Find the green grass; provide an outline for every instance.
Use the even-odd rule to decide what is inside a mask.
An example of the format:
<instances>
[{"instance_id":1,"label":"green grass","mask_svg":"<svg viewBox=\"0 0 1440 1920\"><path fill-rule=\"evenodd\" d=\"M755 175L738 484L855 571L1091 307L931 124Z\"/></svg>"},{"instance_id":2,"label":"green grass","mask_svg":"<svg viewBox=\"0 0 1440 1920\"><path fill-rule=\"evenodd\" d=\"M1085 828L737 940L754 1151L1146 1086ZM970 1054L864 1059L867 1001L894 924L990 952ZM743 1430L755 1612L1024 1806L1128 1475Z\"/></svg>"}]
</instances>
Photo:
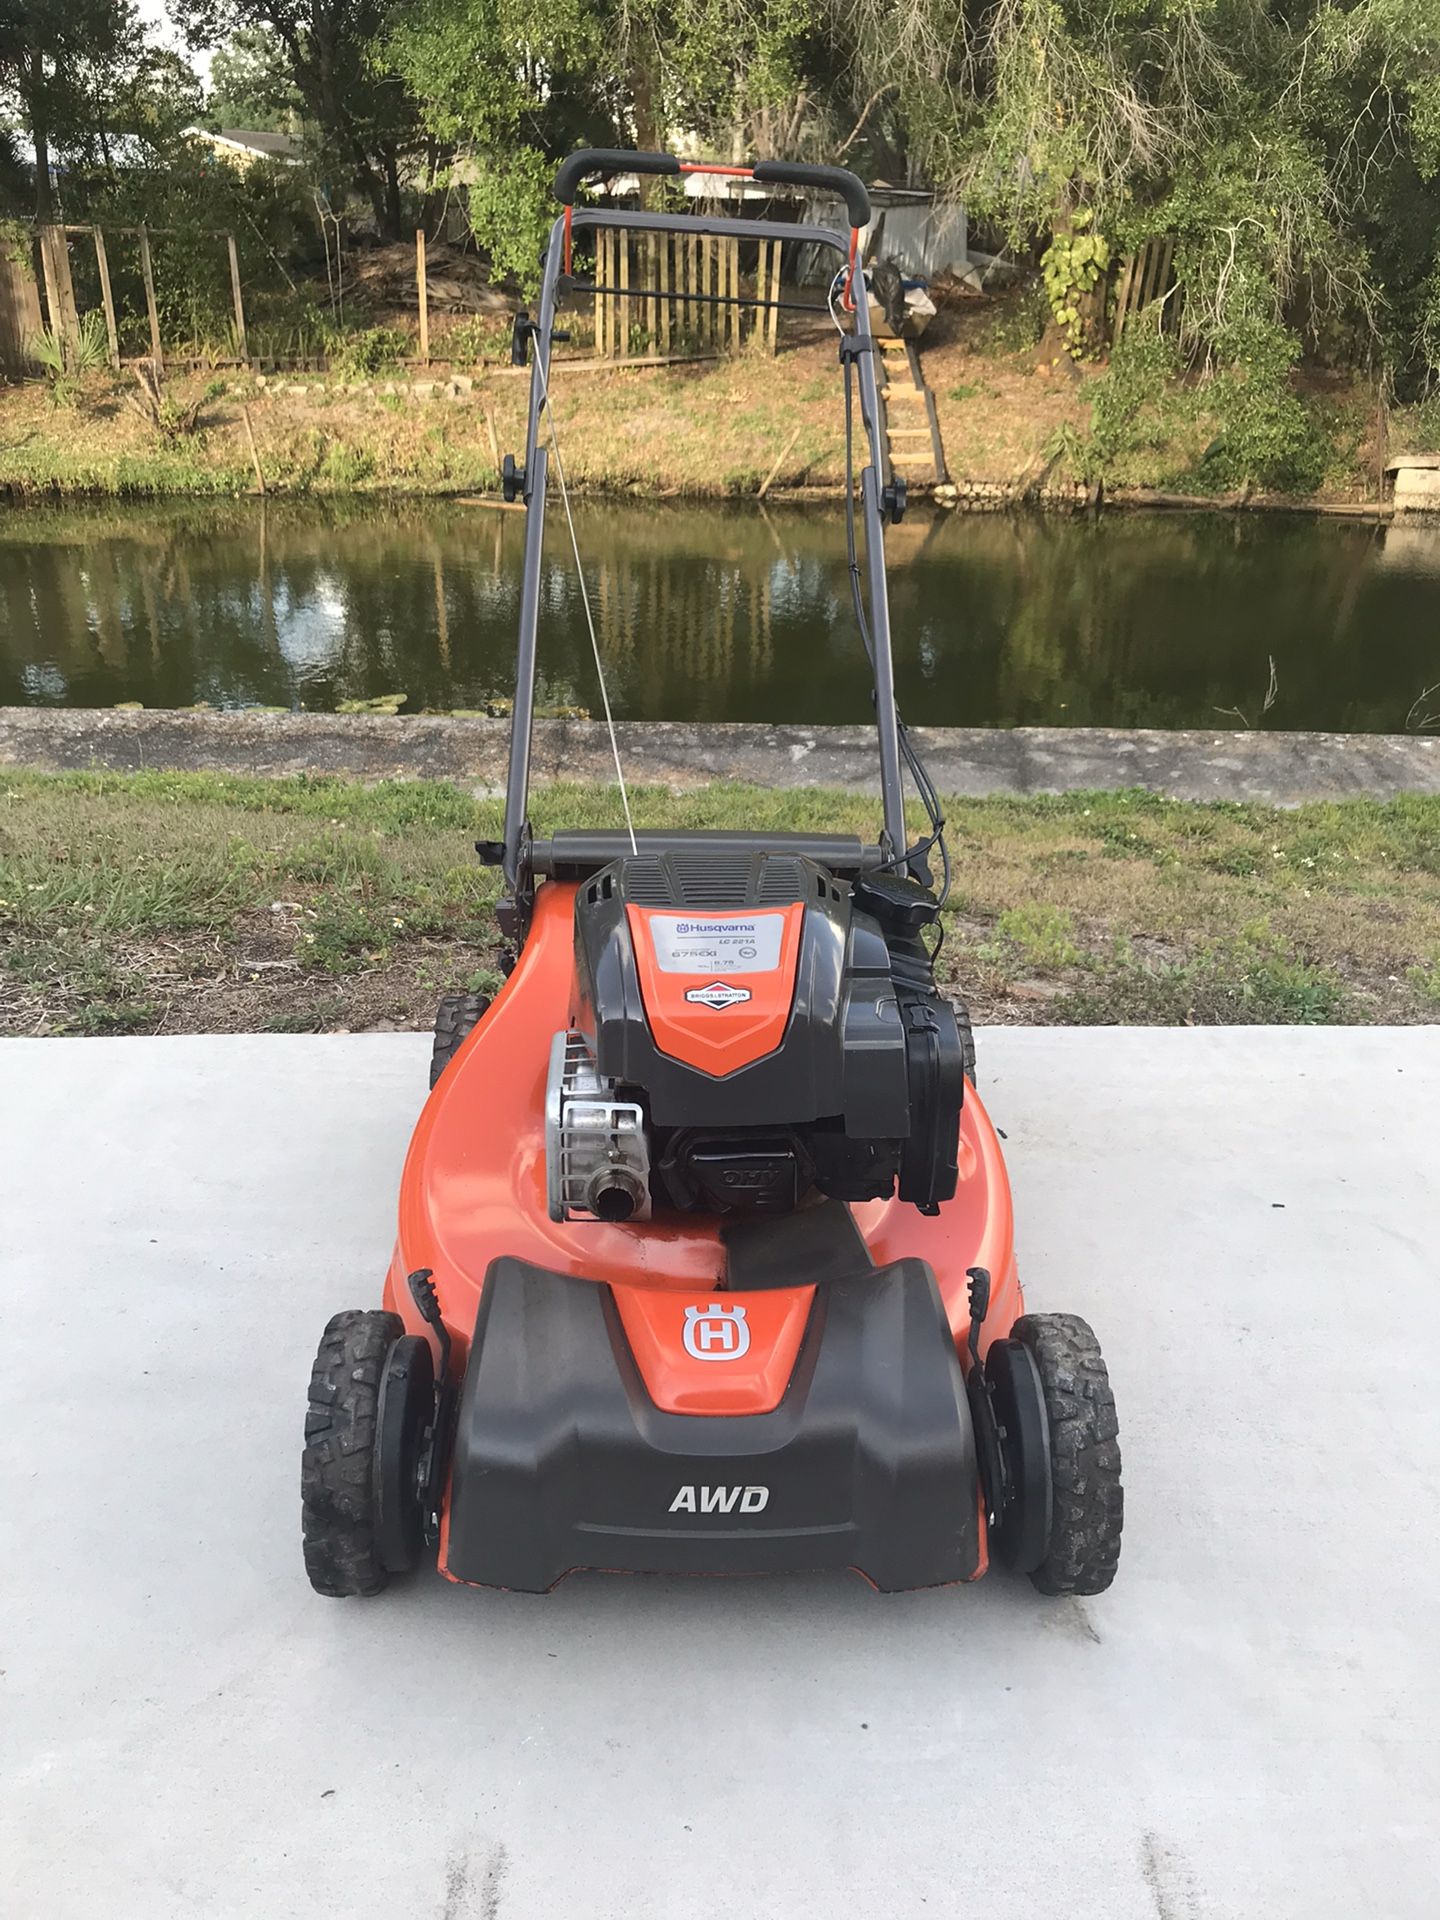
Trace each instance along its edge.
<instances>
[{"instance_id":1,"label":"green grass","mask_svg":"<svg viewBox=\"0 0 1440 1920\"><path fill-rule=\"evenodd\" d=\"M1407 976L1410 984L1418 995L1429 1005L1440 1011L1440 951L1424 963L1410 968Z\"/></svg>"},{"instance_id":2,"label":"green grass","mask_svg":"<svg viewBox=\"0 0 1440 1920\"><path fill-rule=\"evenodd\" d=\"M1073 939L1074 927L1072 915L1042 902L1029 902L1024 905L1008 909L1000 914L996 927L1002 941L1010 943L1017 954L1033 965L1044 968L1063 968L1084 965L1086 955Z\"/></svg>"},{"instance_id":3,"label":"green grass","mask_svg":"<svg viewBox=\"0 0 1440 1920\"><path fill-rule=\"evenodd\" d=\"M499 834L500 805L439 782L354 783L330 778L258 779L212 774L44 774L0 773L0 1031L53 1032L228 1030L312 1031L335 1026L425 1025L440 991L495 986L497 876L474 860L471 841ZM1197 806L1135 792L949 803L954 880L940 965L943 980L967 994L980 1018L1135 1023L1426 1021L1440 1008L1440 799L1357 800L1284 810L1225 804ZM639 825L875 832L874 803L856 794L776 791L719 783L682 794L642 789L632 797ZM538 833L561 824L621 825L618 800L611 790L562 785L537 789L533 810Z\"/></svg>"}]
</instances>

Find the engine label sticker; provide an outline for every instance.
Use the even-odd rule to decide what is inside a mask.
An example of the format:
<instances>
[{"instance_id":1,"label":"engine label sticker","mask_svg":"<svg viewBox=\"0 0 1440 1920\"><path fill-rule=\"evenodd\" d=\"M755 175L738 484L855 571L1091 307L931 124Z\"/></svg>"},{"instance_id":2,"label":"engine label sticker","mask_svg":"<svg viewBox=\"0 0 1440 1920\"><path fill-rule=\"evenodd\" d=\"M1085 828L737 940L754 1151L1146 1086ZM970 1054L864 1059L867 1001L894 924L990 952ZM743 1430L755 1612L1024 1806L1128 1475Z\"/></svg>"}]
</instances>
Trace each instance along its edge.
<instances>
[{"instance_id":1,"label":"engine label sticker","mask_svg":"<svg viewBox=\"0 0 1440 1920\"><path fill-rule=\"evenodd\" d=\"M716 980L707 986L687 990L684 997L688 1003L704 1004L713 1008L720 1009L736 1004L750 1001L752 997L750 989L737 987Z\"/></svg>"},{"instance_id":2,"label":"engine label sticker","mask_svg":"<svg viewBox=\"0 0 1440 1920\"><path fill-rule=\"evenodd\" d=\"M665 972L739 974L775 971L779 969L785 912L773 911L746 915L694 918L651 912L646 915L658 967ZM687 993L687 998L704 997Z\"/></svg>"}]
</instances>

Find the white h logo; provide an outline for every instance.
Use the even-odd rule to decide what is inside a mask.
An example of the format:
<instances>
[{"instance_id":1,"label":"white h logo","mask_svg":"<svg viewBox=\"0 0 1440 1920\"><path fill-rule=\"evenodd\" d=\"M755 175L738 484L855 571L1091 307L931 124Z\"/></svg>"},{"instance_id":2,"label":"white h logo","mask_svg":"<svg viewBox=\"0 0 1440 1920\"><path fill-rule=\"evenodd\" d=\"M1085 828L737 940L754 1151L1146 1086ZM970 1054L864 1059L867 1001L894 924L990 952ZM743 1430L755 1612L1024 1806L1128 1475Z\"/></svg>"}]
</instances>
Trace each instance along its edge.
<instances>
[{"instance_id":1,"label":"white h logo","mask_svg":"<svg viewBox=\"0 0 1440 1920\"><path fill-rule=\"evenodd\" d=\"M720 1361L738 1359L749 1350L750 1340L745 1308L740 1305L727 1308L720 1303L710 1302L704 1310L693 1306L686 1306L683 1339L684 1348L690 1356L700 1361Z\"/></svg>"}]
</instances>

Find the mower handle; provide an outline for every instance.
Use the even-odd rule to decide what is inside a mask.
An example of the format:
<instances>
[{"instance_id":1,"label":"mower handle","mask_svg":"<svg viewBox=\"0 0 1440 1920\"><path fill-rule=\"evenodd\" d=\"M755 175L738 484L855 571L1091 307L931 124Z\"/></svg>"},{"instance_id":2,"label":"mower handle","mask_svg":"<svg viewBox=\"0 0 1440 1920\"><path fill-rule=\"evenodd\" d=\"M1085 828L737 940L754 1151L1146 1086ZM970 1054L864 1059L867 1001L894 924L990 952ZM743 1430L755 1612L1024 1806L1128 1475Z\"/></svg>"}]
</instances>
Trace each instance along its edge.
<instances>
[{"instance_id":1,"label":"mower handle","mask_svg":"<svg viewBox=\"0 0 1440 1920\"><path fill-rule=\"evenodd\" d=\"M554 190L558 202L572 208L581 181L592 176L607 178L623 172L670 177L706 173L754 180L758 185L807 186L833 192L845 201L852 229L867 227L872 214L867 189L856 174L842 167L764 160L745 165L682 162L677 156L662 153L611 149L580 149L566 157L555 175Z\"/></svg>"}]
</instances>

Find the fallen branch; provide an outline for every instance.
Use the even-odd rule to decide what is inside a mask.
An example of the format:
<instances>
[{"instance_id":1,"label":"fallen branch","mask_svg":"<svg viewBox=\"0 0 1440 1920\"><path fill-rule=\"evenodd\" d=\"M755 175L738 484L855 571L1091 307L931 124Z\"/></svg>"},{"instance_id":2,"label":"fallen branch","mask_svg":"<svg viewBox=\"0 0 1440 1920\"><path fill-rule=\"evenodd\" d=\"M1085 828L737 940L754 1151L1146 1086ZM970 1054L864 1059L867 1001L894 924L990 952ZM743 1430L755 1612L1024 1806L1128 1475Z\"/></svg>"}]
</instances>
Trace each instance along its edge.
<instances>
[{"instance_id":1,"label":"fallen branch","mask_svg":"<svg viewBox=\"0 0 1440 1920\"><path fill-rule=\"evenodd\" d=\"M794 430L758 489L757 499L763 500L767 492L780 470L782 465L791 452L799 438L802 429L798 425Z\"/></svg>"}]
</instances>

